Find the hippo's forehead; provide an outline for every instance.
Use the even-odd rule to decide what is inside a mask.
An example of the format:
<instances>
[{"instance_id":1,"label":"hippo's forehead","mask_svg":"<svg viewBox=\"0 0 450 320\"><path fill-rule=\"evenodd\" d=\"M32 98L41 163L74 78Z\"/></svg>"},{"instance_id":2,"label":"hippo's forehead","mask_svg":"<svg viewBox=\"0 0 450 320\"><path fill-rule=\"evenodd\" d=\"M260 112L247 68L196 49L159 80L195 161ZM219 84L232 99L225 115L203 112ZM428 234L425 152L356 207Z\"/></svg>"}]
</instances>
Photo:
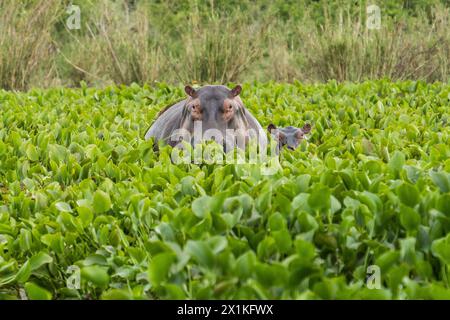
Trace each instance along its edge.
<instances>
[{"instance_id":1,"label":"hippo's forehead","mask_svg":"<svg viewBox=\"0 0 450 320\"><path fill-rule=\"evenodd\" d=\"M284 128L280 128L278 129L286 135L291 135L295 134L298 130L298 128L291 126L289 126Z\"/></svg>"},{"instance_id":2,"label":"hippo's forehead","mask_svg":"<svg viewBox=\"0 0 450 320\"><path fill-rule=\"evenodd\" d=\"M201 104L205 106L210 104L213 103L223 102L229 95L230 91L227 87L218 85L216 86L205 86L201 88L197 91Z\"/></svg>"}]
</instances>

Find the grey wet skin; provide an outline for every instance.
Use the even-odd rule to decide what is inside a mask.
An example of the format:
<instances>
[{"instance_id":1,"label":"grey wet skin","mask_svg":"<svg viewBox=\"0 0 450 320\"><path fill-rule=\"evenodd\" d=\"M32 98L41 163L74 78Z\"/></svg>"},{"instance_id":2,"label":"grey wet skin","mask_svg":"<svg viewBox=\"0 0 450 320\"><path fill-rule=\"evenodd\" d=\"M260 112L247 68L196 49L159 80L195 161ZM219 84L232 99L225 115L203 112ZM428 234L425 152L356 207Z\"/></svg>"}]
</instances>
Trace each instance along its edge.
<instances>
[{"instance_id":1,"label":"grey wet skin","mask_svg":"<svg viewBox=\"0 0 450 320\"><path fill-rule=\"evenodd\" d=\"M226 142L226 129L233 129L240 136L238 140L243 141L244 145L248 142L248 138L247 134L249 129L253 129L259 138L260 145L266 146L267 139L260 124L254 117L245 107L239 96L242 89L239 85L231 89L221 85L210 85L195 89L190 86L185 87L187 98L173 105L162 111L147 132L144 138L147 140L154 136L156 144L160 139L174 147L182 137L177 135L177 129L185 129L192 138L194 131L194 122L201 122L202 136L205 139L213 139L222 144L227 148ZM239 142L235 141L234 145L241 146ZM207 137L203 136L208 129ZM191 137L191 142L195 142Z\"/></svg>"},{"instance_id":2,"label":"grey wet skin","mask_svg":"<svg viewBox=\"0 0 450 320\"><path fill-rule=\"evenodd\" d=\"M273 123L268 126L268 130L277 141L278 142L277 147L278 152L284 146L291 150L295 150L304 138L304 135L309 133L311 130L311 124L305 124L302 128L298 128L293 126L281 127L277 128Z\"/></svg>"}]
</instances>

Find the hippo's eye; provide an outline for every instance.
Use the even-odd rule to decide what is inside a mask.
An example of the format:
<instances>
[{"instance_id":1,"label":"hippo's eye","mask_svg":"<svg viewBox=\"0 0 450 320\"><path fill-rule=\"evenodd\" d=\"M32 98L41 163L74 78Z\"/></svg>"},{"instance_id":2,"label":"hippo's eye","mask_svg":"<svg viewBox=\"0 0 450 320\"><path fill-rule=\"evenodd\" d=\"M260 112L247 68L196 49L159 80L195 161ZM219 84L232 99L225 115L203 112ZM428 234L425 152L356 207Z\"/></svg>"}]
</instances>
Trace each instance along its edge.
<instances>
[{"instance_id":1,"label":"hippo's eye","mask_svg":"<svg viewBox=\"0 0 450 320\"><path fill-rule=\"evenodd\" d=\"M196 104L191 106L191 111L195 113L201 113L202 110L201 109L200 105Z\"/></svg>"},{"instance_id":2,"label":"hippo's eye","mask_svg":"<svg viewBox=\"0 0 450 320\"><path fill-rule=\"evenodd\" d=\"M225 117L231 116L233 114L233 110L234 110L232 105L225 105L222 112L223 112Z\"/></svg>"},{"instance_id":3,"label":"hippo's eye","mask_svg":"<svg viewBox=\"0 0 450 320\"><path fill-rule=\"evenodd\" d=\"M303 134L302 130L298 129L295 134L295 138L297 139L301 139L303 138Z\"/></svg>"},{"instance_id":4,"label":"hippo's eye","mask_svg":"<svg viewBox=\"0 0 450 320\"><path fill-rule=\"evenodd\" d=\"M193 104L191 107L191 116L194 121L199 120L201 120L202 116L202 112L201 108L199 104Z\"/></svg>"}]
</instances>

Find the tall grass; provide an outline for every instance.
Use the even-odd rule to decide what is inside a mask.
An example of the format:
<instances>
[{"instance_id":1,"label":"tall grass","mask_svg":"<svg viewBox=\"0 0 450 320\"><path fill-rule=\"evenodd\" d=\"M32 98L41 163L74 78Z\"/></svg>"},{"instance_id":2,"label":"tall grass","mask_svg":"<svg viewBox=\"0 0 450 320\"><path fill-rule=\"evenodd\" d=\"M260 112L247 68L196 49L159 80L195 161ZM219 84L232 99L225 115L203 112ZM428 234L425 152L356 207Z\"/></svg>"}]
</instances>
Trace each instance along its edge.
<instances>
[{"instance_id":1,"label":"tall grass","mask_svg":"<svg viewBox=\"0 0 450 320\"><path fill-rule=\"evenodd\" d=\"M162 51L158 43L157 35L153 29L146 14L140 10L131 11L125 2L112 2L103 0L96 3L93 9L96 14L86 17L82 27L86 31L82 33L77 30L67 30L70 38L57 43L65 63L70 66L66 71L66 76L70 79L83 80L89 83L99 84L111 82L122 84L128 84L134 82L140 83L158 80L164 74L167 64L162 58Z\"/></svg>"},{"instance_id":2,"label":"tall grass","mask_svg":"<svg viewBox=\"0 0 450 320\"><path fill-rule=\"evenodd\" d=\"M52 32L62 9L60 2L56 0L49 0L41 3L38 2L29 4L19 1L0 1L0 87L7 89L24 89L31 85L51 85L57 76L57 71L54 62L54 48L52 44Z\"/></svg>"},{"instance_id":3,"label":"tall grass","mask_svg":"<svg viewBox=\"0 0 450 320\"><path fill-rule=\"evenodd\" d=\"M8 89L26 89L32 86L48 86L58 84L76 87L82 80L92 85L143 83L158 81L177 83L199 82L224 83L231 81L273 80L290 82L296 79L303 81L326 81L330 79L355 81L385 77L396 79L422 79L428 81L448 81L450 69L450 32L449 7L438 0L424 7L417 7L406 1L404 7L382 6L382 22L380 30L368 30L365 25L366 17L364 3L356 5L354 1L341 0L314 2L306 0L298 2L268 1L254 2L245 0L228 2L208 0L162 2L138 0L95 1L83 0L76 2L81 8L81 30L69 30L65 25L65 8L70 2L54 0L45 2L30 0L24 4L0 0L0 87Z\"/></svg>"},{"instance_id":4,"label":"tall grass","mask_svg":"<svg viewBox=\"0 0 450 320\"><path fill-rule=\"evenodd\" d=\"M433 7L432 16L432 23L427 22L429 18L423 13L419 17L411 18L407 22L385 19L379 30L370 30L365 27L365 21L359 16L355 18L350 16L343 11L340 12L341 22L337 24L329 22L314 30L305 39L308 49L303 52L306 59L305 67L309 70L309 77L321 81L331 79L357 81L385 77L401 80L406 79L423 79L428 81L447 80L449 76L448 70L450 54L449 48L450 40L450 31L449 9L442 6Z\"/></svg>"},{"instance_id":5,"label":"tall grass","mask_svg":"<svg viewBox=\"0 0 450 320\"><path fill-rule=\"evenodd\" d=\"M256 23L250 24L245 23L245 17L239 14L231 18L220 17L213 13L206 23L200 20L198 14L191 15L186 25L181 27L185 30L180 30L181 35L181 42L184 47L170 63L175 66L176 72L180 75L180 79L185 82L193 79L200 82L217 82L221 83L235 81L250 67L253 61L258 60L262 58L263 36L265 25Z\"/></svg>"}]
</instances>

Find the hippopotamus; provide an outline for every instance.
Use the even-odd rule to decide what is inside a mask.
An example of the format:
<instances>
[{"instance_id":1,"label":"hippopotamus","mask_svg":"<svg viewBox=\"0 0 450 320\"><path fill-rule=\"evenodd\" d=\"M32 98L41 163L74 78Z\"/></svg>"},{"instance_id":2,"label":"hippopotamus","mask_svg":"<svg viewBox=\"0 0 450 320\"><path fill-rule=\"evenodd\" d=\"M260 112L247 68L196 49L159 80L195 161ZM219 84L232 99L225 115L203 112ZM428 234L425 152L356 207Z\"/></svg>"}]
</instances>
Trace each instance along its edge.
<instances>
[{"instance_id":1,"label":"hippopotamus","mask_svg":"<svg viewBox=\"0 0 450 320\"><path fill-rule=\"evenodd\" d=\"M279 152L282 147L286 145L289 150L295 150L303 139L305 134L308 134L311 130L311 124L305 124L302 128L298 128L293 126L290 126L282 128L277 128L274 124L270 123L267 129L277 141L277 151Z\"/></svg>"},{"instance_id":2,"label":"hippopotamus","mask_svg":"<svg viewBox=\"0 0 450 320\"><path fill-rule=\"evenodd\" d=\"M193 145L202 140L214 140L218 143L223 145L225 152L237 146L244 149L251 138L257 138L260 147L267 147L267 137L259 122L245 107L240 97L242 87L238 85L231 89L222 85L207 85L197 89L187 85L184 89L187 95L185 99L163 109L144 136L146 140L154 137L156 150L158 141L162 140L167 144L175 147L181 140L188 141Z\"/></svg>"}]
</instances>

